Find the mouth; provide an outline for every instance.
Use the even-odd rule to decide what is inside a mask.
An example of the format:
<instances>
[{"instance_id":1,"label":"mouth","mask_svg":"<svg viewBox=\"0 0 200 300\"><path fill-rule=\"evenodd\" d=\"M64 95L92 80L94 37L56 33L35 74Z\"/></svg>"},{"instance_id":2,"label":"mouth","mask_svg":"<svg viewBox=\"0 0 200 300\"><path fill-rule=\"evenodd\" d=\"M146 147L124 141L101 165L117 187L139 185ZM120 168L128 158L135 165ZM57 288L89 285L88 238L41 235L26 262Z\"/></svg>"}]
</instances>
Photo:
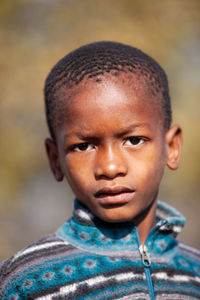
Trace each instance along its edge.
<instances>
[{"instance_id":1,"label":"mouth","mask_svg":"<svg viewBox=\"0 0 200 300\"><path fill-rule=\"evenodd\" d=\"M135 190L125 187L119 186L117 187L113 187L115 188L108 187L101 189L94 194L95 197L99 199L100 199L100 204L103 206L118 206L123 205L125 204L131 200L135 192Z\"/></svg>"}]
</instances>

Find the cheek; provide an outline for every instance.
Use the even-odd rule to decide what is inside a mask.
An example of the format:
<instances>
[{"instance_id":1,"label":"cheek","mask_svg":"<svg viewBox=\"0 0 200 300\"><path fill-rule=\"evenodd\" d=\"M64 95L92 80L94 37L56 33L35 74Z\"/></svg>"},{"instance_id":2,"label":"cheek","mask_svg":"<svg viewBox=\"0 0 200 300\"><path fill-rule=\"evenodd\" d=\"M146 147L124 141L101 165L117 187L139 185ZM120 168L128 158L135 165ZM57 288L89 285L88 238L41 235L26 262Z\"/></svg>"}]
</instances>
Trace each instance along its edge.
<instances>
[{"instance_id":1,"label":"cheek","mask_svg":"<svg viewBox=\"0 0 200 300\"><path fill-rule=\"evenodd\" d=\"M79 191L83 192L84 190L88 188L90 181L90 177L88 173L89 168L90 169L87 165L86 167L86 163L81 160L73 159L67 159L69 158L65 159L65 168L64 173L67 180L70 185L76 194L78 190Z\"/></svg>"},{"instance_id":2,"label":"cheek","mask_svg":"<svg viewBox=\"0 0 200 300\"><path fill-rule=\"evenodd\" d=\"M164 173L165 166L165 162L163 156L164 155L160 155L160 157L158 156L153 160L149 163L148 178L148 185L156 188L157 189L158 189L162 178Z\"/></svg>"},{"instance_id":3,"label":"cheek","mask_svg":"<svg viewBox=\"0 0 200 300\"><path fill-rule=\"evenodd\" d=\"M148 149L145 153L143 153L142 157L138 158L133 162L132 163L132 169L133 177L137 180L139 184L150 185L159 183L162 177L164 171L165 163L165 156L164 151L157 151L156 147L152 149Z\"/></svg>"}]
</instances>

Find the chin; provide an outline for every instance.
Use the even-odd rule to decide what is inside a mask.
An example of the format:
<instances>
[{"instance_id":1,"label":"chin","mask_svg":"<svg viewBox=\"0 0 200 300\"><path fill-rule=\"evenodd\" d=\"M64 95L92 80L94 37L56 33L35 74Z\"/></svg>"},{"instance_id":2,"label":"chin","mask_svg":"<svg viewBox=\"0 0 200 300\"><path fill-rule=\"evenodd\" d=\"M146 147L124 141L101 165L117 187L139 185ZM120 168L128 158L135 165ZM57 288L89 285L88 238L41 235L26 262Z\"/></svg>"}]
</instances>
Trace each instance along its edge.
<instances>
[{"instance_id":1,"label":"chin","mask_svg":"<svg viewBox=\"0 0 200 300\"><path fill-rule=\"evenodd\" d=\"M112 209L112 213L111 210L108 214L108 212L103 214L104 215L99 216L99 218L106 222L111 223L120 223L129 222L133 220L134 218L134 216L121 213L122 212L117 212L117 209Z\"/></svg>"}]
</instances>

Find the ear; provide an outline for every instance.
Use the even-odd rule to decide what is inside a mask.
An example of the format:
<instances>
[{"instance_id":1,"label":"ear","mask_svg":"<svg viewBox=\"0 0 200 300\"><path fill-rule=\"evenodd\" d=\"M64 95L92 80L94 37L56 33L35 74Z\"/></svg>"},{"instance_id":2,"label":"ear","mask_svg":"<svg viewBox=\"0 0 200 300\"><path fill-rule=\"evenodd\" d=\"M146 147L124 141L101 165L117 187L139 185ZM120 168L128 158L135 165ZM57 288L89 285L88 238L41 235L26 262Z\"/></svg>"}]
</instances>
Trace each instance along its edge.
<instances>
[{"instance_id":1,"label":"ear","mask_svg":"<svg viewBox=\"0 0 200 300\"><path fill-rule=\"evenodd\" d=\"M166 134L167 153L167 165L170 169L175 170L178 168L180 159L182 144L182 130L180 126L179 125L175 125L171 127Z\"/></svg>"},{"instance_id":2,"label":"ear","mask_svg":"<svg viewBox=\"0 0 200 300\"><path fill-rule=\"evenodd\" d=\"M62 181L64 176L62 171L60 167L58 155L58 151L57 147L55 143L52 139L48 138L45 141L45 145L48 158L51 170L52 170L54 176L57 181Z\"/></svg>"}]
</instances>

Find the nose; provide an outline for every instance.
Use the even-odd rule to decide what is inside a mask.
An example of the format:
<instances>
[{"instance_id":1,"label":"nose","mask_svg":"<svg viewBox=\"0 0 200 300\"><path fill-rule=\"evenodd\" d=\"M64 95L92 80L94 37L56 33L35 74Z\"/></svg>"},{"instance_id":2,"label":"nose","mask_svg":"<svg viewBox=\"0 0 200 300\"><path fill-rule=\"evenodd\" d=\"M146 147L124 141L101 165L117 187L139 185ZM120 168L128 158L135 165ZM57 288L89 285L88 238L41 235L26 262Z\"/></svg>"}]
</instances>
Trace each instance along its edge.
<instances>
[{"instance_id":1,"label":"nose","mask_svg":"<svg viewBox=\"0 0 200 300\"><path fill-rule=\"evenodd\" d=\"M111 146L99 150L97 154L95 168L95 175L96 179L113 179L117 177L124 176L127 174L127 166L126 161L121 149L117 149Z\"/></svg>"}]
</instances>

